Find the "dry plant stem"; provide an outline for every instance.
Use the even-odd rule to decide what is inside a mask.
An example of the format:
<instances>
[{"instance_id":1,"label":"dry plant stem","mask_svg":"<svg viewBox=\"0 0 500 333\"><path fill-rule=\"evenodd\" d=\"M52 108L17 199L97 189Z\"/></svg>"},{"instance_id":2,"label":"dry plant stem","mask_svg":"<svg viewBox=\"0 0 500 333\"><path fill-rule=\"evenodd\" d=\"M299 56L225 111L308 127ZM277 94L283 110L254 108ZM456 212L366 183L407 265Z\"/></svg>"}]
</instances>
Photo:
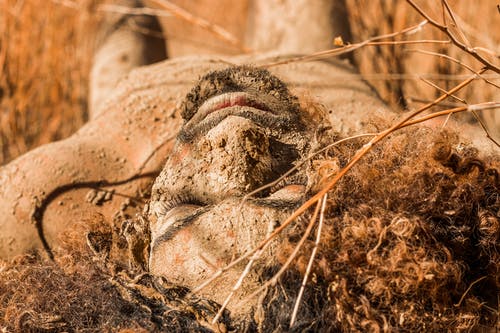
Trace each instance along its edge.
<instances>
[{"instance_id":1,"label":"dry plant stem","mask_svg":"<svg viewBox=\"0 0 500 333\"><path fill-rule=\"evenodd\" d=\"M343 54L348 53L365 46L371 43L382 39L391 38L401 35L412 34L418 31L427 24L427 20L425 20L414 26L404 29L398 32L382 35L370 38L362 42L357 43L344 46L336 49L332 49L324 51L318 52L308 55L284 60L266 64L258 66L257 67L267 68L275 66L280 65L296 62L310 61L322 59L334 56L338 56Z\"/></svg>"},{"instance_id":2,"label":"dry plant stem","mask_svg":"<svg viewBox=\"0 0 500 333\"><path fill-rule=\"evenodd\" d=\"M433 19L426 13L412 0L406 0L420 15L426 19L429 23L437 28L447 35L457 47L468 53L482 63L486 68L491 70L499 74L500 74L500 67L497 66L489 61L481 55L476 52L474 48L468 46L458 40L450 31L448 27L438 23L438 22Z\"/></svg>"},{"instance_id":3,"label":"dry plant stem","mask_svg":"<svg viewBox=\"0 0 500 333\"><path fill-rule=\"evenodd\" d=\"M154 9L146 7L137 8L133 8L125 6L116 5L110 4L102 4L98 6L98 11L110 12L122 14L133 15L145 15L163 17L170 17L173 15L169 11L163 10Z\"/></svg>"},{"instance_id":4,"label":"dry plant stem","mask_svg":"<svg viewBox=\"0 0 500 333\"><path fill-rule=\"evenodd\" d=\"M271 286L275 285L279 279L283 274L289 267L292 261L295 259L303 245L309 236L314 226L317 219L321 204L321 201L317 201L317 204L315 210L303 235L286 261L280 269L272 278L267 281L260 287L244 299L240 304L244 303L260 293L264 290Z\"/></svg>"},{"instance_id":5,"label":"dry plant stem","mask_svg":"<svg viewBox=\"0 0 500 333\"><path fill-rule=\"evenodd\" d=\"M435 112L415 119L410 120L401 125L398 129L424 122L431 119L450 114L468 111L473 112L491 109L495 109L500 108L500 102L487 102L483 103L464 106L456 107L451 109L440 111Z\"/></svg>"},{"instance_id":6,"label":"dry plant stem","mask_svg":"<svg viewBox=\"0 0 500 333\"><path fill-rule=\"evenodd\" d=\"M488 277L489 276L484 276L480 278L471 283L467 289L461 297L458 303L453 305L456 307L460 307L460 306L463 301L465 297L472 288L474 285Z\"/></svg>"},{"instance_id":7,"label":"dry plant stem","mask_svg":"<svg viewBox=\"0 0 500 333\"><path fill-rule=\"evenodd\" d=\"M422 44L451 44L451 40L412 40L410 41L392 41L376 42L372 42L365 44L368 46L390 45L401 45Z\"/></svg>"},{"instance_id":8,"label":"dry plant stem","mask_svg":"<svg viewBox=\"0 0 500 333\"><path fill-rule=\"evenodd\" d=\"M230 269L262 248L281 232L300 215L301 215L315 203L318 203L321 198L334 187L337 182L365 155L370 151L372 146L382 140L391 133L400 128L406 126L407 122L421 113L439 103L450 95L455 93L469 84L476 78L475 74L432 102L425 105L404 118L400 121L383 132L378 133L376 137L359 149L348 164L334 176L332 180L325 185L322 189L293 212L279 227L275 229L271 235L261 242L258 246L239 257L214 274L199 286L193 289L193 293L198 292L220 276L226 271ZM486 71L484 67L479 73Z\"/></svg>"},{"instance_id":9,"label":"dry plant stem","mask_svg":"<svg viewBox=\"0 0 500 333\"><path fill-rule=\"evenodd\" d=\"M324 219L324 213L326 206L327 198L328 194L325 194L322 199L321 208L318 226L316 239L307 267L297 298L295 303L290 322L289 326L290 328L294 325L303 294L309 277L316 254L320 244L321 239L321 235Z\"/></svg>"},{"instance_id":10,"label":"dry plant stem","mask_svg":"<svg viewBox=\"0 0 500 333\"><path fill-rule=\"evenodd\" d=\"M210 32L220 39L227 42L232 45L236 46L242 51L247 53L251 51L251 50L243 45L240 40L239 40L226 30L221 27L206 20L202 18L194 16L194 15L169 1L165 0L151 0L169 12L174 16L179 18L192 24L200 27Z\"/></svg>"},{"instance_id":11,"label":"dry plant stem","mask_svg":"<svg viewBox=\"0 0 500 333\"><path fill-rule=\"evenodd\" d=\"M460 65L477 75L487 83L499 89L500 89L500 86L487 79L486 77L480 74L475 70L471 67L457 59L447 55L430 51L428 51L417 49L409 49L404 51L409 52L414 52L435 56L440 57L446 59L447 59Z\"/></svg>"},{"instance_id":12,"label":"dry plant stem","mask_svg":"<svg viewBox=\"0 0 500 333\"><path fill-rule=\"evenodd\" d=\"M447 1L448 0L442 0L442 3L446 9L452 20L454 25L456 28L465 45L469 47L471 45L469 41L466 37L456 20L454 13L450 7ZM443 17L445 17L444 11L443 13Z\"/></svg>"},{"instance_id":13,"label":"dry plant stem","mask_svg":"<svg viewBox=\"0 0 500 333\"><path fill-rule=\"evenodd\" d=\"M451 118L451 117L453 114L451 113L447 115L446 118L441 127L441 129L444 129L448 123Z\"/></svg>"},{"instance_id":14,"label":"dry plant stem","mask_svg":"<svg viewBox=\"0 0 500 333\"><path fill-rule=\"evenodd\" d=\"M241 286L245 278L249 273L255 261L258 260L267 247L268 246L264 246L251 257L244 270L241 274L237 281L232 288L230 293L226 298L221 307L212 321L212 324L215 324L219 320L234 294Z\"/></svg>"},{"instance_id":15,"label":"dry plant stem","mask_svg":"<svg viewBox=\"0 0 500 333\"><path fill-rule=\"evenodd\" d=\"M480 118L475 110L471 110L471 112L476 120L477 120L481 127L485 132L487 137L499 147L500 147L500 143L495 139L491 136L491 134L484 123L482 119Z\"/></svg>"},{"instance_id":16,"label":"dry plant stem","mask_svg":"<svg viewBox=\"0 0 500 333\"><path fill-rule=\"evenodd\" d=\"M342 139L328 145L313 153L301 161L296 165L290 169L284 174L274 181L260 187L247 194L242 198L242 202L240 208L248 198L264 190L276 185L283 180L293 172L302 166L305 162L309 161L313 158L319 154L328 150L344 142L355 139L363 137L368 137L368 136L372 137L376 135L376 133L368 133L364 134L361 134Z\"/></svg>"},{"instance_id":17,"label":"dry plant stem","mask_svg":"<svg viewBox=\"0 0 500 333\"><path fill-rule=\"evenodd\" d=\"M474 47L473 49L477 51L481 51L488 54L493 57L499 58L500 56L499 54L491 50L484 47Z\"/></svg>"},{"instance_id":18,"label":"dry plant stem","mask_svg":"<svg viewBox=\"0 0 500 333\"><path fill-rule=\"evenodd\" d=\"M351 80L356 79L367 80L365 79L374 80L381 80L385 81L390 80L419 80L421 76L429 79L436 80L457 81L461 81L470 77L470 74L449 74L427 73L422 73L418 74L414 73L381 73L375 74L342 74L336 77L340 80ZM495 73L489 74L482 74L481 77L492 80L500 80L500 76ZM481 78L479 76L474 80L480 80Z\"/></svg>"},{"instance_id":19,"label":"dry plant stem","mask_svg":"<svg viewBox=\"0 0 500 333\"><path fill-rule=\"evenodd\" d=\"M410 100L412 102L423 104L427 104L431 102L433 102L432 101L428 99L424 99L417 97L411 96L407 99ZM449 108L453 108L458 107L463 105L461 103L445 102L441 102L440 105L441 106Z\"/></svg>"},{"instance_id":20,"label":"dry plant stem","mask_svg":"<svg viewBox=\"0 0 500 333\"><path fill-rule=\"evenodd\" d=\"M446 93L446 90L442 88L430 81L424 78L420 78L422 81L435 88L442 93ZM464 104L467 104L467 102L463 99L456 96L452 94L449 96L456 100Z\"/></svg>"},{"instance_id":21,"label":"dry plant stem","mask_svg":"<svg viewBox=\"0 0 500 333\"><path fill-rule=\"evenodd\" d=\"M488 102L484 103L458 107L455 108L432 113L432 114L415 119L406 123L399 128L401 128L413 125L419 123L427 121L427 120L446 115L448 116L446 122L447 122L450 116L454 113L470 111L479 123L482 128L486 133L486 137L492 141L496 146L500 147L500 143L491 136L491 134L477 114L477 111L500 108L500 103L492 102Z\"/></svg>"}]
</instances>

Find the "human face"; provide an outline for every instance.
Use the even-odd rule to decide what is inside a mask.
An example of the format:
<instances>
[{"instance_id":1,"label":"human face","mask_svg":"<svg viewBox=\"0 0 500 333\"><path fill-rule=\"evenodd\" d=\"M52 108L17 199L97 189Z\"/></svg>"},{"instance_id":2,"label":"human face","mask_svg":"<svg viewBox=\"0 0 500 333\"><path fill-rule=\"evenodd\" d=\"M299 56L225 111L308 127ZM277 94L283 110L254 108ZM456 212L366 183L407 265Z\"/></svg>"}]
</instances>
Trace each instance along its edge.
<instances>
[{"instance_id":1,"label":"human face","mask_svg":"<svg viewBox=\"0 0 500 333\"><path fill-rule=\"evenodd\" d=\"M218 268L252 247L277 225L302 198L304 187L301 181L262 192L258 198L242 202L244 195L276 179L290 168L305 154L309 140L296 98L289 93L286 85L266 71L248 67L236 67L209 73L203 77L187 96L182 106L183 125L174 148L154 186L148 212L152 238L150 262L150 270L155 274L163 275L175 282L193 286L202 281Z\"/></svg>"}]
</instances>

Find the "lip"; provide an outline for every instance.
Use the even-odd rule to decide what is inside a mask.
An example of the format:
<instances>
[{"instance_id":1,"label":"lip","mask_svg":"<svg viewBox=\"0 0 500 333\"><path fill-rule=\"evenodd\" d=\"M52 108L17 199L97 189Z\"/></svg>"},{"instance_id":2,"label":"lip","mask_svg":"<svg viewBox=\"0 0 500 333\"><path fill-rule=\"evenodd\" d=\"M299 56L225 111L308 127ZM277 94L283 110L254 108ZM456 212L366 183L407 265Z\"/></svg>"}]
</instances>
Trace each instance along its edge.
<instances>
[{"instance_id":1,"label":"lip","mask_svg":"<svg viewBox=\"0 0 500 333\"><path fill-rule=\"evenodd\" d=\"M281 128L285 128L288 124L292 123L290 117L287 113L279 112L274 104L276 103L271 96L259 96L259 98L252 94L247 92L228 92L212 97L207 100L200 106L195 114L183 127L178 135L181 141L188 140L199 134L204 134L217 125L228 116L237 116L248 119L259 125L264 127Z\"/></svg>"},{"instance_id":2,"label":"lip","mask_svg":"<svg viewBox=\"0 0 500 333\"><path fill-rule=\"evenodd\" d=\"M269 104L261 101L258 101L256 97L246 92L231 92L218 95L208 99L201 105L194 116L187 122L186 127L201 122L213 113L229 108L238 106L243 107L247 107L258 110L271 113L275 115L276 113Z\"/></svg>"}]
</instances>

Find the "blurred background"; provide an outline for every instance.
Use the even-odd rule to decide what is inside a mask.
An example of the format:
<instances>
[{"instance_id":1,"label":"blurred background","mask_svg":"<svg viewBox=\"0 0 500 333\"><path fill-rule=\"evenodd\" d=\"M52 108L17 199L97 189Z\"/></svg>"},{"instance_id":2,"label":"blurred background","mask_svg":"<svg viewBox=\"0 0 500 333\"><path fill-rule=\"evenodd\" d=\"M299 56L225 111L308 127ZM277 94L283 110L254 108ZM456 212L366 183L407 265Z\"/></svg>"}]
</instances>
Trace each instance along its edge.
<instances>
[{"instance_id":1,"label":"blurred background","mask_svg":"<svg viewBox=\"0 0 500 333\"><path fill-rule=\"evenodd\" d=\"M129 21L131 29L163 40L168 58L192 54L236 54L267 51L294 53L307 53L334 48L334 37L341 36L344 43L360 42L374 36L398 31L422 21L422 17L403 0L341 0L337 1L273 0L217 0L155 0L146 1L133 11L127 10L122 2L95 0L1 0L0 5L0 165L39 145L67 137L79 128L88 118L89 75L94 54L100 42L106 15L125 12L131 14L144 13L161 15L162 31L147 31ZM456 47L449 44L417 44L369 46L356 51L348 57L388 104L403 111L416 107L439 96L440 91L420 79L424 78L444 89L450 88L463 81L470 72L461 65L444 58L422 53L425 50L451 56L477 70L481 68L480 63ZM447 1L455 12L458 25L472 45L484 48L483 54L497 63L500 52L500 13L494 0L470 1L451 0ZM478 80L457 95L470 103L499 100L499 89ZM447 40L446 36L437 29L427 26L415 34L397 37L396 40ZM435 0L416 1L432 17L442 22L442 4ZM484 114L483 119L498 134L500 120L498 109ZM499 75L489 72L484 75L494 82L500 85ZM450 100L448 106L453 106L456 101Z\"/></svg>"}]
</instances>

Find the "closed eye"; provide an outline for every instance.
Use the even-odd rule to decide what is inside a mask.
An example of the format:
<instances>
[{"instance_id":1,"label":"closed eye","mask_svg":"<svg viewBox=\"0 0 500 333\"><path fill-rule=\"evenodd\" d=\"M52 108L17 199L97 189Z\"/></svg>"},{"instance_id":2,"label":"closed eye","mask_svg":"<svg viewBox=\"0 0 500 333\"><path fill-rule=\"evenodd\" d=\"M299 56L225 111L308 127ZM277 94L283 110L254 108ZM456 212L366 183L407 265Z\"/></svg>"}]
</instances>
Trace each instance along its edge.
<instances>
[{"instance_id":1,"label":"closed eye","mask_svg":"<svg viewBox=\"0 0 500 333\"><path fill-rule=\"evenodd\" d=\"M179 206L184 205L204 206L204 203L197 199L189 193L184 193L180 194L174 195L167 200L157 201L152 204L152 208L153 212L158 218L162 218L166 215L172 210Z\"/></svg>"}]
</instances>

